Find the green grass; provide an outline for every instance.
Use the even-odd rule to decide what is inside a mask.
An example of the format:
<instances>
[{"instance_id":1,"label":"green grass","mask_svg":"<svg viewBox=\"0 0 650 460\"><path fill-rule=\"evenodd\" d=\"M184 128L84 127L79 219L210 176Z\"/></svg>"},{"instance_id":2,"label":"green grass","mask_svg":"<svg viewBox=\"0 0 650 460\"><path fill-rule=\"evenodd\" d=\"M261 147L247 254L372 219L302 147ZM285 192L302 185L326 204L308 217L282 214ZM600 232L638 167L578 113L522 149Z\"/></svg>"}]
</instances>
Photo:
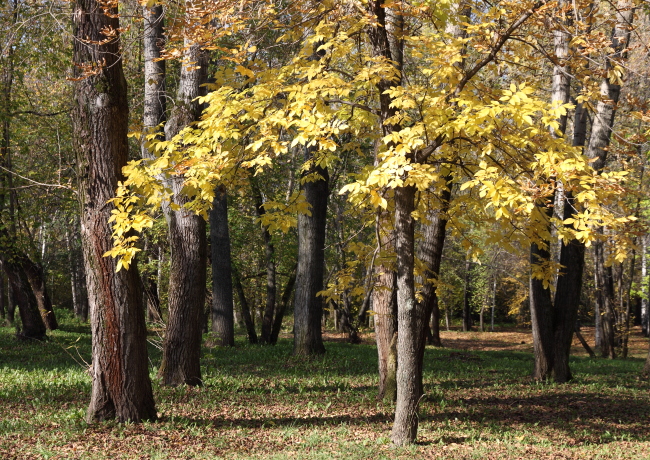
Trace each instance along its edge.
<instances>
[{"instance_id":1,"label":"green grass","mask_svg":"<svg viewBox=\"0 0 650 460\"><path fill-rule=\"evenodd\" d=\"M249 346L239 337L235 349L205 348L203 356L204 387L200 388L166 388L153 381L160 421L153 423L119 425L112 423L88 425L83 420L90 393L90 380L85 370L90 358L90 339L87 326L66 318L61 330L50 334L52 340L42 343L16 341L13 329L0 328L0 458L146 458L157 459L184 458L358 459L427 458L479 459L492 458L564 458L587 459L650 458L650 385L638 377L643 363L640 359L608 361L575 357L571 362L576 379L569 385L539 384L531 381L532 355L524 352L460 352L447 349L428 349L425 358L425 396L421 403L419 444L406 448L394 449L389 441L393 407L377 402L376 350L374 346L328 343L325 357L308 360L291 357L291 341L282 339L276 347ZM151 346L152 379L160 359L159 350Z\"/></svg>"}]
</instances>

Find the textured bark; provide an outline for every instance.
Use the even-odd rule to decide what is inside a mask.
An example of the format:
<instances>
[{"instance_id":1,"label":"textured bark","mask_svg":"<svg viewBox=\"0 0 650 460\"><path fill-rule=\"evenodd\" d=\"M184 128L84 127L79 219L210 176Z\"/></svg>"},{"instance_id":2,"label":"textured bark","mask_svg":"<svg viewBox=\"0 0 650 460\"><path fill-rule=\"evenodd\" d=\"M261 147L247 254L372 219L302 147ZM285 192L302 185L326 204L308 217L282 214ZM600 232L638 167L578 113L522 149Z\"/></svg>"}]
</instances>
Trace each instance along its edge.
<instances>
[{"instance_id":1,"label":"textured bark","mask_svg":"<svg viewBox=\"0 0 650 460\"><path fill-rule=\"evenodd\" d=\"M94 66L97 72L74 83L73 136L77 158L80 197L82 205L81 229L88 287L91 322L93 360L91 369L92 393L86 419L90 422L116 418L118 422L149 420L156 419L156 410L148 370L145 319L138 273L134 262L128 270L116 271L116 260L102 256L112 247L112 229L108 222L113 206L107 202L114 194L118 180L122 180L121 169L126 163L128 150L127 134L128 126L127 90L120 57L119 32L108 40L102 30L120 31L116 8L109 8L110 17L104 13L104 5L92 0L76 0L73 7L74 40L74 60L77 74L83 66Z\"/></svg>"},{"instance_id":2,"label":"textured bark","mask_svg":"<svg viewBox=\"0 0 650 460\"><path fill-rule=\"evenodd\" d=\"M396 351L397 317L397 283L396 273L385 265L379 265L375 267L376 284L373 290L373 306L375 325L375 333L378 355L379 376L378 399L388 402L394 402L397 396L396 369L397 371ZM382 248L387 245L389 241L382 241Z\"/></svg>"},{"instance_id":3,"label":"textured bark","mask_svg":"<svg viewBox=\"0 0 650 460\"><path fill-rule=\"evenodd\" d=\"M397 267L397 282L398 328L397 353L398 360L397 377L397 397L394 423L391 436L393 443L402 445L414 442L417 434L418 422L417 410L422 392L422 366L419 362L419 342L424 340L423 333L426 321L423 310L416 302L413 271L414 267L414 223L412 214L414 207L415 187L410 186L395 188L395 224Z\"/></svg>"},{"instance_id":4,"label":"textured bark","mask_svg":"<svg viewBox=\"0 0 650 460\"><path fill-rule=\"evenodd\" d=\"M262 227L262 234L265 246L266 276L266 300L260 338L262 343L270 343L276 302L276 279L275 250L270 233L266 227ZM265 209L263 205L263 197L255 180L251 177L251 184L257 217L262 219L265 213Z\"/></svg>"},{"instance_id":5,"label":"textured bark","mask_svg":"<svg viewBox=\"0 0 650 460\"><path fill-rule=\"evenodd\" d=\"M553 367L554 351L553 346L554 342L553 321L553 307L550 294L550 290L544 287L542 281L534 278L530 276L530 297L531 325L533 338L534 364L533 378L537 380L545 380L550 379ZM534 264L549 260L550 255L547 249L541 248L536 244L531 244L531 256L530 263ZM550 207L547 212L552 212Z\"/></svg>"},{"instance_id":6,"label":"textured bark","mask_svg":"<svg viewBox=\"0 0 650 460\"><path fill-rule=\"evenodd\" d=\"M462 328L463 332L467 332L471 330L472 324L470 304L471 288L471 262L468 257L465 263L464 283L463 298L462 323Z\"/></svg>"},{"instance_id":7,"label":"textured bark","mask_svg":"<svg viewBox=\"0 0 650 460\"><path fill-rule=\"evenodd\" d=\"M306 161L311 161L312 165L303 175L318 175L319 179L303 183L302 187L306 202L310 205L311 215L298 214L298 264L297 268L294 307L294 354L306 356L325 353L325 349L323 344L321 327L322 309L322 297L317 297L317 293L323 289L325 236L326 228L327 206L329 191L329 177L327 169L313 164L315 160L313 152L308 149L306 156Z\"/></svg>"},{"instance_id":8,"label":"textured bark","mask_svg":"<svg viewBox=\"0 0 650 460\"><path fill-rule=\"evenodd\" d=\"M234 346L234 324L231 249L228 225L228 218L227 195L224 187L219 187L216 191L210 215L210 233L212 257L212 331L216 334L219 344L223 346Z\"/></svg>"},{"instance_id":9,"label":"textured bark","mask_svg":"<svg viewBox=\"0 0 650 460\"><path fill-rule=\"evenodd\" d=\"M163 207L168 226L170 248L169 313L163 348L163 356L159 373L165 385L201 385L200 350L202 334L201 324L205 299L207 249L206 224L202 217L183 207L190 200L182 193L184 177L179 175L168 180L167 184L173 192L173 202L182 208L174 212L168 204ZM182 65L176 104L165 127L165 135L168 140L174 137L178 132L198 119L201 109L196 99L203 94L202 84L206 82L206 66L205 54L198 46L186 43L187 49L185 58L199 69Z\"/></svg>"},{"instance_id":10,"label":"textured bark","mask_svg":"<svg viewBox=\"0 0 650 460\"><path fill-rule=\"evenodd\" d=\"M32 290L27 276L21 264L14 261L7 260L3 260L3 267L9 281L13 295L13 302L17 304L22 325L22 329L18 333L18 337L26 339L44 340L46 333L46 328L39 310L36 298Z\"/></svg>"},{"instance_id":11,"label":"textured bark","mask_svg":"<svg viewBox=\"0 0 650 460\"><path fill-rule=\"evenodd\" d=\"M616 353L615 306L615 297L611 267L605 267L604 244L601 240L594 243L594 267L598 294L596 298L599 305L602 332L601 353L603 357L613 359L616 357Z\"/></svg>"},{"instance_id":12,"label":"textured bark","mask_svg":"<svg viewBox=\"0 0 650 460\"><path fill-rule=\"evenodd\" d=\"M58 329L58 324L49 293L46 284L45 276L41 265L35 263L24 254L19 255L19 261L28 279L37 302L38 308L42 317L47 330L54 330Z\"/></svg>"},{"instance_id":13,"label":"textured bark","mask_svg":"<svg viewBox=\"0 0 650 460\"><path fill-rule=\"evenodd\" d=\"M296 264L293 268L282 295L281 300L276 311L273 324L269 343L273 345L277 343L278 338L282 325L283 318L295 286L297 268Z\"/></svg>"},{"instance_id":14,"label":"textured bark","mask_svg":"<svg viewBox=\"0 0 650 460\"><path fill-rule=\"evenodd\" d=\"M68 254L68 260L71 277L71 290L73 302L73 309L75 316L84 322L88 320L88 298L85 283L85 277L82 251L79 251L73 241L69 230L66 229L66 247Z\"/></svg>"},{"instance_id":15,"label":"textured bark","mask_svg":"<svg viewBox=\"0 0 650 460\"><path fill-rule=\"evenodd\" d=\"M431 318L431 334L424 334L430 337L429 341L433 346L441 347L439 329L440 314L439 312L436 282L439 278L442 256L446 234L447 219L446 214L449 208L451 197L450 185L439 192L439 197L442 207L438 210L431 209L427 215L428 223L423 225L423 241L420 247L419 258L426 267L422 292L422 301L424 308L424 313L427 318ZM451 175L444 178L447 184L451 183Z\"/></svg>"},{"instance_id":16,"label":"textured bark","mask_svg":"<svg viewBox=\"0 0 650 460\"><path fill-rule=\"evenodd\" d=\"M153 133L166 118L165 78L166 74L165 60L157 60L161 55L161 49L164 42L163 28L164 24L164 14L162 5L155 5L151 7L143 4L144 34L143 40L144 56L144 78L145 82L143 108L143 126L145 134ZM144 139L141 146L142 158L152 158L153 154L148 149Z\"/></svg>"},{"instance_id":17,"label":"textured bark","mask_svg":"<svg viewBox=\"0 0 650 460\"><path fill-rule=\"evenodd\" d=\"M6 324L11 327L14 325L15 319L15 310L16 304L14 292L13 288L10 281L7 276L7 309ZM4 268L3 271L4 274Z\"/></svg>"}]
</instances>

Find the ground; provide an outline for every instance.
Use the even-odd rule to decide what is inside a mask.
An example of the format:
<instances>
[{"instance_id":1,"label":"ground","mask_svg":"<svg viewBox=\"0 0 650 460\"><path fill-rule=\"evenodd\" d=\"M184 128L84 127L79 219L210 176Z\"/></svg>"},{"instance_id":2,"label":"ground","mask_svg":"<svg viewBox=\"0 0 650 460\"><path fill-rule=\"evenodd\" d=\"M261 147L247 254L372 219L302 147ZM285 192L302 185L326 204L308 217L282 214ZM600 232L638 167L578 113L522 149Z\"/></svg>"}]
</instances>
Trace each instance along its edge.
<instances>
[{"instance_id":1,"label":"ground","mask_svg":"<svg viewBox=\"0 0 650 460\"><path fill-rule=\"evenodd\" d=\"M88 327L70 320L45 343L18 342L9 328L0 328L0 459L67 458L184 459L196 458L351 459L402 458L497 459L617 459L650 458L650 384L640 376L648 345L637 329L632 333L630 358L623 360L589 359L577 340L571 364L576 378L569 385L539 384L529 378L532 368L532 337L527 330L500 328L496 333L441 332L445 349L427 348L425 360L425 396L421 404L418 445L396 449L389 442L393 406L376 401L376 351L368 334L361 345L346 344L342 335L329 333L325 357L308 360L291 357L291 341L285 337L276 347L250 346L240 337L235 348L204 348L203 362L204 387L165 388L154 383L160 421L153 423L119 425L112 423L86 425L83 416L89 400L90 380L85 371L89 357ZM152 379L159 359L155 335L151 336ZM593 345L592 330L583 327L585 338Z\"/></svg>"}]
</instances>

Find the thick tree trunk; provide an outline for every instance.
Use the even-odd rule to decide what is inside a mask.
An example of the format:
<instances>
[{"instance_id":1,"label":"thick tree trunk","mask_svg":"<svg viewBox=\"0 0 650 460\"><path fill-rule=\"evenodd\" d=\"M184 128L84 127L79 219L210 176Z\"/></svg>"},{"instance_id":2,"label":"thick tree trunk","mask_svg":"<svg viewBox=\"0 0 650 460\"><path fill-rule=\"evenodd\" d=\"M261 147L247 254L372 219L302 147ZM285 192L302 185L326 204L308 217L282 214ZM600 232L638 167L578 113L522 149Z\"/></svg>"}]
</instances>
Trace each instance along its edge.
<instances>
[{"instance_id":1,"label":"thick tree trunk","mask_svg":"<svg viewBox=\"0 0 650 460\"><path fill-rule=\"evenodd\" d=\"M307 151L306 161L312 162L312 166L303 175L316 175L321 176L316 180L304 182L302 186L306 201L310 206L311 215L298 214L298 261L294 305L294 354L306 356L325 353L325 349L322 340L321 319L322 315L322 297L317 297L317 293L323 289L324 260L327 208L329 192L329 177L327 169L313 164L315 153Z\"/></svg>"},{"instance_id":2,"label":"thick tree trunk","mask_svg":"<svg viewBox=\"0 0 650 460\"><path fill-rule=\"evenodd\" d=\"M190 200L182 192L184 180L183 176L176 176L167 181L173 193L173 202L181 208L175 212L168 203L163 207L168 226L170 248L169 313L163 348L163 356L159 373L165 385L201 385L200 350L202 334L201 322L205 300L207 246L205 221L202 217L183 207ZM186 59L198 67L187 68L187 64L182 65L176 104L165 127L165 135L168 140L172 138L184 128L198 119L201 109L196 98L203 94L202 84L206 82L207 65L204 52L197 46L187 43Z\"/></svg>"},{"instance_id":3,"label":"thick tree trunk","mask_svg":"<svg viewBox=\"0 0 650 460\"><path fill-rule=\"evenodd\" d=\"M7 276L7 310L6 323L8 327L13 327L15 320L15 312L16 302L13 288L9 279ZM5 273L4 268L4 263L3 266L3 273Z\"/></svg>"},{"instance_id":4,"label":"thick tree trunk","mask_svg":"<svg viewBox=\"0 0 650 460\"><path fill-rule=\"evenodd\" d=\"M50 331L58 329L58 323L53 308L52 302L47 289L45 277L42 266L37 264L32 261L23 253L19 258L19 262L26 274L36 299L38 307L46 327Z\"/></svg>"},{"instance_id":5,"label":"thick tree trunk","mask_svg":"<svg viewBox=\"0 0 650 460\"><path fill-rule=\"evenodd\" d=\"M601 353L603 357L613 359L616 357L615 318L615 303L613 281L611 267L605 267L604 244L601 240L594 243L594 269L596 273L596 277L598 294L597 299L599 300L602 334Z\"/></svg>"},{"instance_id":6,"label":"thick tree trunk","mask_svg":"<svg viewBox=\"0 0 650 460\"><path fill-rule=\"evenodd\" d=\"M220 346L234 346L234 324L231 249L228 222L228 211L226 188L222 186L217 188L210 213L210 233L212 257L212 330L216 335Z\"/></svg>"},{"instance_id":7,"label":"thick tree trunk","mask_svg":"<svg viewBox=\"0 0 650 460\"><path fill-rule=\"evenodd\" d=\"M128 127L127 89L122 67L117 8L109 8L110 17L104 11L106 6L94 0L76 0L73 7L74 33L74 60L79 78L74 85L75 103L73 113L74 140L79 172L79 194L82 205L82 238L89 294L93 357L91 370L92 384L92 396L86 419L90 422L116 418L119 422L149 420L156 419L156 410L148 370L145 319L138 273L134 262L128 270L116 271L116 260L103 256L112 246L112 230L108 220L114 207L107 201L113 197L121 176L121 168L126 164L128 151L127 133ZM79 75L80 69L91 66L98 71L89 76ZM105 32L109 30L116 33L108 39Z\"/></svg>"},{"instance_id":8,"label":"thick tree trunk","mask_svg":"<svg viewBox=\"0 0 650 460\"><path fill-rule=\"evenodd\" d=\"M29 339L44 340L46 333L46 328L39 310L38 303L30 285L28 277L24 270L22 264L13 261L3 260L3 267L9 281L13 295L12 301L18 305L22 328L18 335L20 338Z\"/></svg>"},{"instance_id":9,"label":"thick tree trunk","mask_svg":"<svg viewBox=\"0 0 650 460\"><path fill-rule=\"evenodd\" d=\"M275 248L273 244L271 235L267 228L263 226L262 234L265 246L266 274L266 300L261 330L261 343L270 343L276 303L276 277L275 254ZM263 205L263 198L260 190L253 177L250 181L257 217L262 219L265 213L265 209Z\"/></svg>"}]
</instances>

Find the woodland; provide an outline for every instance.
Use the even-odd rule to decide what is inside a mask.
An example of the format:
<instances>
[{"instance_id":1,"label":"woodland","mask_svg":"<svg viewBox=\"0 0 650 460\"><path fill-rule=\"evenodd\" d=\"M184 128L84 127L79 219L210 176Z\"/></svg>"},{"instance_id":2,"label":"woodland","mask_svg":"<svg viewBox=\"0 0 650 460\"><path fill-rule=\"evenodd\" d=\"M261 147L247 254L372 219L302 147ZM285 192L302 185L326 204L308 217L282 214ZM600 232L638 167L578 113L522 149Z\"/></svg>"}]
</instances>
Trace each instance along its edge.
<instances>
[{"instance_id":1,"label":"woodland","mask_svg":"<svg viewBox=\"0 0 650 460\"><path fill-rule=\"evenodd\" d=\"M650 7L643 0L439 0L296 0L292 2L249 0L2 0L0 14L0 406L0 458L647 458L650 454L648 263L647 163L650 129L648 70L650 62Z\"/></svg>"}]
</instances>

